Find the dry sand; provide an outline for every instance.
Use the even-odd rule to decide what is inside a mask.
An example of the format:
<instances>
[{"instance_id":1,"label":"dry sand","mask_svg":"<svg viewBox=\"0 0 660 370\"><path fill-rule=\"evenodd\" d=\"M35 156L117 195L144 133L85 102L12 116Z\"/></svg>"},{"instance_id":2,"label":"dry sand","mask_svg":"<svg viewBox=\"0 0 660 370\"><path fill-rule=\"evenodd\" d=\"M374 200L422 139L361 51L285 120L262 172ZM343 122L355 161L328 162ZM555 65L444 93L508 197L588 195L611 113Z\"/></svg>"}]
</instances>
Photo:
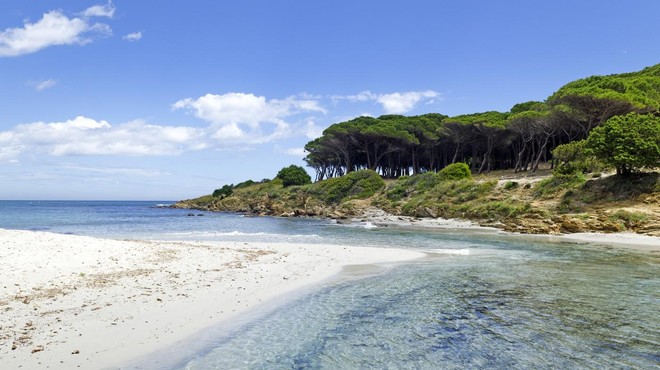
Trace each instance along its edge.
<instances>
[{"instance_id":1,"label":"dry sand","mask_svg":"<svg viewBox=\"0 0 660 370\"><path fill-rule=\"evenodd\" d=\"M0 368L5 369L97 369L121 366L137 358L172 345L209 327L229 320L269 300L336 275L343 266L361 264L382 264L422 257L422 253L402 250L336 246L263 243L196 243L110 240L39 232L0 230Z\"/></svg>"}]
</instances>

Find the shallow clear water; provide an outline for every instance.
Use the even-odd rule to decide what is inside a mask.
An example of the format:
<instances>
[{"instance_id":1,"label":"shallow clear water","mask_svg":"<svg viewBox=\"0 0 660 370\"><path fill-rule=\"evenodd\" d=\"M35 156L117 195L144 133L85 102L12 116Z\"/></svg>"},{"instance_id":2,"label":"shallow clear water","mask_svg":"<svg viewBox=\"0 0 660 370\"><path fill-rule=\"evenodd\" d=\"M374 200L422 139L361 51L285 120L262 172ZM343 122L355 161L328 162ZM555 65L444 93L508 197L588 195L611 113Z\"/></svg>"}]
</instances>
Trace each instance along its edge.
<instances>
[{"instance_id":1,"label":"shallow clear water","mask_svg":"<svg viewBox=\"0 0 660 370\"><path fill-rule=\"evenodd\" d=\"M0 228L31 229L106 237L188 240L285 241L307 243L354 244L417 249L429 252L429 258L396 266L374 276L329 283L310 293L261 313L230 329L210 329L195 347L195 352L182 358L165 356L140 368L189 369L372 368L658 368L660 361L660 263L658 255L600 246L542 242L538 239L492 234L386 228L347 227L325 220L303 219L252 218L235 215L206 213L202 216L187 216L191 211L149 208L156 202L0 202Z\"/></svg>"},{"instance_id":2,"label":"shallow clear water","mask_svg":"<svg viewBox=\"0 0 660 370\"><path fill-rule=\"evenodd\" d=\"M617 251L570 250L557 253L522 249L481 249L484 245L473 248L470 255L445 255L402 266L377 276L327 287L275 310L219 338L195 358L176 364L172 368L195 369L254 368L258 369L301 368L639 368L656 368L660 362L660 285L658 264L633 253Z\"/></svg>"}]
</instances>

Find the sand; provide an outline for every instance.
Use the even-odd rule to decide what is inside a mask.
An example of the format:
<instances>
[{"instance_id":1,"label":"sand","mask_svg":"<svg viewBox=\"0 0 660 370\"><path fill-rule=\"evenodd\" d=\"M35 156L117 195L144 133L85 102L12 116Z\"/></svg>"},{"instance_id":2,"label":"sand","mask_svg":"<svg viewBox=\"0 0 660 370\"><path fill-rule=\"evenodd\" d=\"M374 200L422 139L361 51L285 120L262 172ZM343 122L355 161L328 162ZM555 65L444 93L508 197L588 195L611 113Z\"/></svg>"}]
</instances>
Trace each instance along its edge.
<instances>
[{"instance_id":1,"label":"sand","mask_svg":"<svg viewBox=\"0 0 660 370\"><path fill-rule=\"evenodd\" d=\"M204 329L232 319L256 307L267 305L268 301L335 276L344 266L367 264L387 264L422 257L423 253L396 249L267 243L204 243L108 240L88 237L25 231L0 230L0 361L2 369L96 369L121 367L136 359L167 347L195 335Z\"/></svg>"}]
</instances>

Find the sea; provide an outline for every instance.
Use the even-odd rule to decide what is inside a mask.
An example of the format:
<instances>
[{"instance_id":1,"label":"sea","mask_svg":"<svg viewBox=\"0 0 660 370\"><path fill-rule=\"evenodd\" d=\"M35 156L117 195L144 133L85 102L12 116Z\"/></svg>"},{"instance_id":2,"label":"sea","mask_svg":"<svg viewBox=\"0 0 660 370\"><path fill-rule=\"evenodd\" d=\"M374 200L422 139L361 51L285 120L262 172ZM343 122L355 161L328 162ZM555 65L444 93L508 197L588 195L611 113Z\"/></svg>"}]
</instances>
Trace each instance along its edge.
<instances>
[{"instance_id":1,"label":"sea","mask_svg":"<svg viewBox=\"0 0 660 370\"><path fill-rule=\"evenodd\" d=\"M546 238L470 230L424 229L374 225L364 220L345 224L326 219L257 217L227 213L215 213L167 208L170 202L78 201L0 201L0 228L43 231L117 239L201 241L289 242L307 244L353 245L411 249L426 252L428 257L350 278L340 278L263 309L230 328L210 328L193 350L182 356L167 356L168 350L149 360L143 360L134 368L149 369L580 369L656 369L660 367L660 255L594 244L561 242Z\"/></svg>"}]
</instances>

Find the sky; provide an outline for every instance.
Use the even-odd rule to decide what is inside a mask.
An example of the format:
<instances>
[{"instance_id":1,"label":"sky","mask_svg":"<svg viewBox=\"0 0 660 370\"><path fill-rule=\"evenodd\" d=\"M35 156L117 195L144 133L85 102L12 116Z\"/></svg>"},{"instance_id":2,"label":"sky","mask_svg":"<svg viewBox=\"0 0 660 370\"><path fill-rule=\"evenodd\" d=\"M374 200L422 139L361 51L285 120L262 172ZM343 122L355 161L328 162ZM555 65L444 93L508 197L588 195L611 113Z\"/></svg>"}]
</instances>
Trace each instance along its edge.
<instances>
[{"instance_id":1,"label":"sky","mask_svg":"<svg viewBox=\"0 0 660 370\"><path fill-rule=\"evenodd\" d=\"M551 1L507 0L331 0L155 1L113 0L40 1L2 0L0 7L0 199L121 200L180 200L210 193L221 185L274 177L280 168L293 164L304 166L304 145L330 125L363 115L443 113L449 116L495 110L506 112L516 103L545 99L564 84L587 76L629 72L660 63L660 0L555 0Z\"/></svg>"}]
</instances>

